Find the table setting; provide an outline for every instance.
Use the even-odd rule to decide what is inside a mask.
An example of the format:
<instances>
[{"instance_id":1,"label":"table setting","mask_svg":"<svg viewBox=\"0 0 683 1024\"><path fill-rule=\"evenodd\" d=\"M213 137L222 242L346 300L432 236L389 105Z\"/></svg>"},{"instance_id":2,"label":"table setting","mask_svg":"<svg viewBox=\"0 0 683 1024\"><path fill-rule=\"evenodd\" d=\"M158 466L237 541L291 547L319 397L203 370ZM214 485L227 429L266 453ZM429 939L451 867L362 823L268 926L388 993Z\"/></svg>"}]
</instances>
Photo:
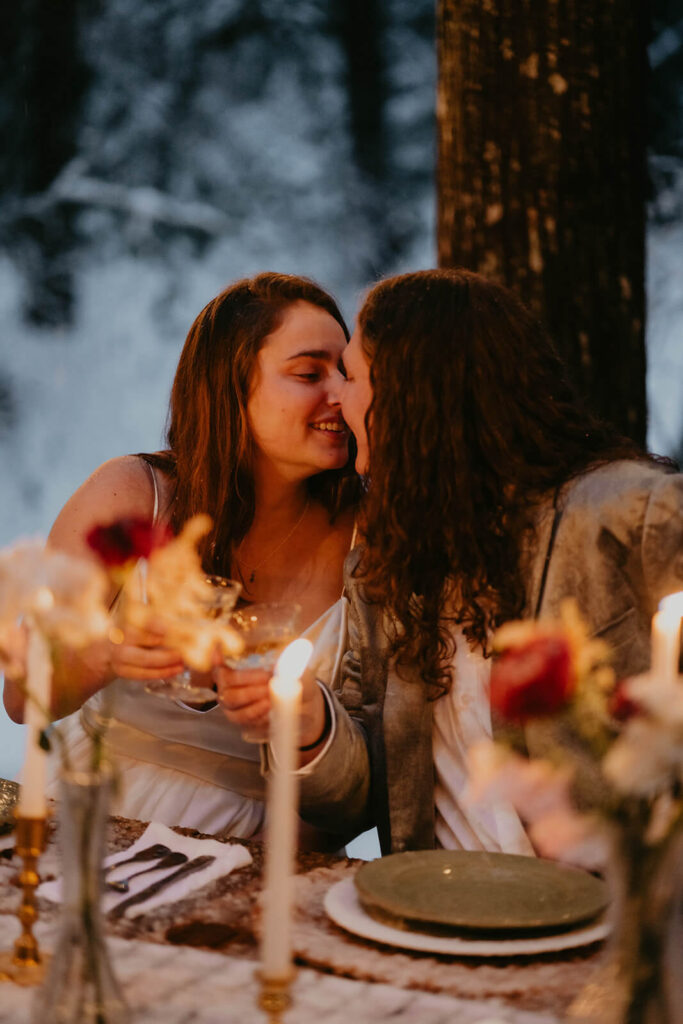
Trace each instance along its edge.
<instances>
[{"instance_id":1,"label":"table setting","mask_svg":"<svg viewBox=\"0 0 683 1024\"><path fill-rule=\"evenodd\" d=\"M559 1024L563 1021L608 1024L676 1024L672 959L680 937L680 800L663 787L656 801L630 791L607 811L595 805L589 818L565 805L568 773L496 748L474 752L472 787L518 789L529 797L529 772L534 773L534 796L551 794L539 816L530 815L530 835L540 843L551 806L553 828L566 824L577 849L585 855L590 828L636 845L650 872L637 905L587 862L574 866L539 856L442 849L396 853L371 862L297 850L298 807L297 744L301 678L312 649L307 639L295 639L280 651L272 675L266 830L263 840L242 840L109 816L115 769L103 755L104 737L95 737L91 770L74 772L49 720L50 642L57 634L76 646L111 628L102 578L33 547L0 557L0 575L13 565L28 635L26 756L20 786L0 779L0 1024L51 1020L125 1024L129 1021L205 1022L227 1019L304 1024L323 1015L330 1021L460 1021L470 1024ZM609 744L602 744L593 767L608 774L613 761L626 765L633 743L647 763L646 730L676 750L681 682L678 665L683 593L664 600L653 629L653 679L630 681L619 698L642 709ZM552 625L514 624L501 638L500 670L492 679L492 702L519 707L519 656L541 653L546 682L549 650L576 661L572 686L561 685L563 722L581 705L586 680L599 689L605 681L603 647L586 639L572 609ZM163 573L145 575L145 594L130 604L141 617L151 595L193 572L199 603L206 602L206 582L189 555L199 531L191 524L186 537L164 543ZM202 670L217 642L227 659L240 656L239 632L218 616L194 631L187 615L175 638L189 666ZM45 796L45 759L50 745L62 756L62 790L56 807ZM650 988L638 1016L628 969L634 957ZM0 614L0 635L17 618L18 598ZM642 906L644 898L654 906L663 926L656 933ZM643 913L642 929L625 925L624 910ZM578 716L579 727L601 740L592 719ZM658 941L650 960L637 944ZM624 960L622 937L628 937L630 961ZM182 558L168 551L177 541ZM614 825L627 810L630 820Z\"/></svg>"},{"instance_id":2,"label":"table setting","mask_svg":"<svg viewBox=\"0 0 683 1024\"><path fill-rule=\"evenodd\" d=\"M164 904L177 902L216 879L227 876L231 871L251 863L251 856L245 847L235 844L228 844L209 839L195 839L177 834L167 827L158 823L150 823L140 838L124 851L105 857L103 862L104 891L101 903L104 914L112 921L123 917L134 918ZM61 890L60 879L39 886L38 895L55 903L61 902Z\"/></svg>"},{"instance_id":3,"label":"table setting","mask_svg":"<svg viewBox=\"0 0 683 1024\"><path fill-rule=\"evenodd\" d=\"M292 1005L283 1018L293 1022L313 1019L313 1007L324 1004L328 991L345 992L344 1009L356 1003L355 1021L395 1019L390 1015L402 1007L407 1020L442 1021L455 1014L467 1023L546 1024L558 1021L579 985L605 959L602 943L569 953L539 957L462 957L406 951L354 935L339 926L325 910L325 898L341 882L351 882L364 863L326 854L304 853L298 855L293 889L292 952L297 974L291 989ZM202 1008L193 1008L196 1017L174 1017L190 994L165 990L165 1020L208 1020L219 1004L227 974L240 977L241 1020L268 1020L258 1008L260 945L263 926L262 879L265 856L264 844L254 840L220 841L172 830L175 839L162 845L200 857L204 845L242 849L249 859L241 866L202 885L199 871L185 893L169 887L156 903L140 904L135 915L106 916L107 943L116 975L135 1020L156 1020L141 984L130 980L145 965L149 991L161 992L160 966L176 962L175 983L188 985L188 963L211 971L202 979ZM124 819L111 819L108 848L115 851L104 858L105 868L128 859L167 830ZM61 906L48 898L57 877L43 884L37 898L39 919L36 931L42 950L53 950ZM17 868L11 861L0 858L0 912L8 938L19 892L9 881ZM12 985L14 1010L2 1003L0 1023L28 1020L33 993ZM41 870L56 877L60 870L53 826ZM106 879L126 874L126 864L116 871L106 871ZM340 1003L327 1004L341 1022ZM165 869L160 877L172 875L175 869ZM104 908L115 905L105 896Z\"/></svg>"}]
</instances>

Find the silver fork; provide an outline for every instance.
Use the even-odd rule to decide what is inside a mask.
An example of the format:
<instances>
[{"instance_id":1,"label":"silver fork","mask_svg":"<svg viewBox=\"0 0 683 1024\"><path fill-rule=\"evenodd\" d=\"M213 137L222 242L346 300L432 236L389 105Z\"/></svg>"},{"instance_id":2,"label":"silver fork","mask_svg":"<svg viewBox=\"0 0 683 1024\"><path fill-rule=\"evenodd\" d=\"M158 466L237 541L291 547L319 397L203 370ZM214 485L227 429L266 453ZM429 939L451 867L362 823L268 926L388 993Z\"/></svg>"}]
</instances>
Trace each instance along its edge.
<instances>
[{"instance_id":1,"label":"silver fork","mask_svg":"<svg viewBox=\"0 0 683 1024\"><path fill-rule=\"evenodd\" d=\"M177 866L185 863L188 859L187 855L176 851L170 852L155 864L142 870L130 875L126 878L118 880L106 881L106 888L115 892L124 894L128 892L131 881L143 874Z\"/></svg>"}]
</instances>

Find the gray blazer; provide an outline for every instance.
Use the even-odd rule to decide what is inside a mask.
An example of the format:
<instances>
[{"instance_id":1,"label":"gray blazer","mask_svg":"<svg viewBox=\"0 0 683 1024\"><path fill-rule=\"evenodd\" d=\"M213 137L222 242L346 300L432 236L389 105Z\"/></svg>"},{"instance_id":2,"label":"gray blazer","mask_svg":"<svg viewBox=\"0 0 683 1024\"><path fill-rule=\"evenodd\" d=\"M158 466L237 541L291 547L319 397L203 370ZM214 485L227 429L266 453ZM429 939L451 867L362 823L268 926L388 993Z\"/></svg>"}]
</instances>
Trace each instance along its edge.
<instances>
[{"instance_id":1,"label":"gray blazer","mask_svg":"<svg viewBox=\"0 0 683 1024\"><path fill-rule=\"evenodd\" d=\"M683 588L683 476L640 461L619 461L592 470L566 484L555 501L540 507L534 544L524 555L528 615L555 616L563 599L573 595L592 632L611 644L617 676L637 674L649 667L650 621L662 596ZM335 732L327 751L301 779L302 815L314 825L348 838L376 824L383 853L434 847L434 776L432 746L432 708L419 675L405 670L400 678L389 660L382 608L366 602L353 573L360 555L357 549L346 558L345 581L350 604L347 648L335 703Z\"/></svg>"}]
</instances>

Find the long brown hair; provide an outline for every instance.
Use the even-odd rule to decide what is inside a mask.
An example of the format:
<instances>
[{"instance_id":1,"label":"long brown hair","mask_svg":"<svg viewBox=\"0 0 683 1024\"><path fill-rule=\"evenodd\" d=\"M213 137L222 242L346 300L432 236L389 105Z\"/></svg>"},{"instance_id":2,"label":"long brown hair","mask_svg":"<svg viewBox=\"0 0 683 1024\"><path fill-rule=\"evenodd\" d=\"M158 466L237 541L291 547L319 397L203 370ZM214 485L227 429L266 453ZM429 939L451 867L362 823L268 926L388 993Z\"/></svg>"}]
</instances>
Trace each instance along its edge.
<instances>
[{"instance_id":1,"label":"long brown hair","mask_svg":"<svg viewBox=\"0 0 683 1024\"><path fill-rule=\"evenodd\" d=\"M455 649L451 623L462 624L466 636L486 649L487 631L524 610L525 591L519 565L523 538L532 528L534 503L591 465L616 458L637 458L643 454L635 444L583 409L567 380L563 364L538 323L510 292L466 270L434 270L408 274L382 281L370 291L359 316L359 327L375 396L366 419L370 448L370 484L365 507L366 548L358 570L370 598L386 606L397 626L392 646L399 666L416 661L432 696L446 691L450 684L449 664Z\"/></svg>"},{"instance_id":2,"label":"long brown hair","mask_svg":"<svg viewBox=\"0 0 683 1024\"><path fill-rule=\"evenodd\" d=\"M236 282L208 303L193 323L182 350L171 393L167 437L168 451L142 457L171 476L174 482L170 520L176 529L197 512L207 512L213 520L213 529L206 539L202 553L205 571L228 575L233 553L253 522L255 497L252 469L253 441L248 427L247 404L250 384L256 360L265 338L277 329L287 308L302 300L324 310L336 320L348 340L348 329L334 299L311 280L293 275L264 273ZM353 451L345 469L320 472L308 480L309 494L328 508L331 517L358 499L359 483L353 471Z\"/></svg>"}]
</instances>

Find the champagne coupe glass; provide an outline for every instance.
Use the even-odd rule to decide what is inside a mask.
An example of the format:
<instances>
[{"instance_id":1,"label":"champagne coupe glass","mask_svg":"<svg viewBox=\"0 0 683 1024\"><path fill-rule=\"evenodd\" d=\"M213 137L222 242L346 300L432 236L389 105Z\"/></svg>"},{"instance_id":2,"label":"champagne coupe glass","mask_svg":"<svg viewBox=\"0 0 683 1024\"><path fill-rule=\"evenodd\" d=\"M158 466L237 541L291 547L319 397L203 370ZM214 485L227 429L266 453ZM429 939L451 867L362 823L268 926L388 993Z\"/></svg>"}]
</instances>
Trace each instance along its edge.
<instances>
[{"instance_id":1,"label":"champagne coupe glass","mask_svg":"<svg viewBox=\"0 0 683 1024\"><path fill-rule=\"evenodd\" d=\"M181 672L168 678L150 680L145 683L146 692L171 700L180 700L188 703L197 704L216 701L216 693L209 679L207 685L203 685L193 677L192 672L186 668ZM225 619L227 625L242 588L241 583L224 577L209 575L205 577L206 591L199 603L201 614L210 619Z\"/></svg>"},{"instance_id":2,"label":"champagne coupe glass","mask_svg":"<svg viewBox=\"0 0 683 1024\"><path fill-rule=\"evenodd\" d=\"M274 603L245 604L234 612L231 619L231 625L236 629L245 646L240 654L226 657L223 663L236 670L259 669L271 672L282 650L299 635L297 625L302 606L291 602ZM262 742L266 737L264 727L242 730L242 738L248 742Z\"/></svg>"}]
</instances>

